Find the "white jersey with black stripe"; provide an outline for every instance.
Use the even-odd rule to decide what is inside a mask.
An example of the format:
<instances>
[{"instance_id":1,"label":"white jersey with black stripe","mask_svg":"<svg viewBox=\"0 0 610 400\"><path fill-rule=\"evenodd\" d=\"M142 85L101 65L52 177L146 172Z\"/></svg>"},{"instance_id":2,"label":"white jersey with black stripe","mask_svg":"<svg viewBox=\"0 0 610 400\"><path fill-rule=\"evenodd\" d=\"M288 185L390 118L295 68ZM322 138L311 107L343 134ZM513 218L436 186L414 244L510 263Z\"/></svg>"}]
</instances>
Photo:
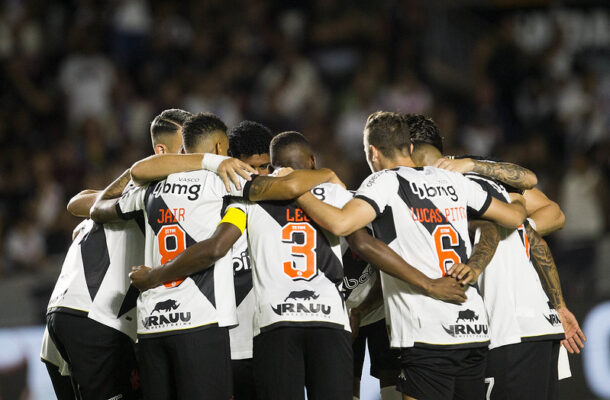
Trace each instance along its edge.
<instances>
[{"instance_id":1,"label":"white jersey with black stripe","mask_svg":"<svg viewBox=\"0 0 610 400\"><path fill-rule=\"evenodd\" d=\"M490 325L490 349L529 340L550 340L563 338L563 329L557 313L550 305L548 298L544 292L537 273L530 259L529 243L525 230L525 226L521 225L517 230L510 230L499 227L502 239L499 243L493 258L479 278L479 285L485 304ZM466 174L467 177L478 184L493 197L506 202L511 200L505 187L492 179L475 174Z\"/></svg>"},{"instance_id":2,"label":"white jersey with black stripe","mask_svg":"<svg viewBox=\"0 0 610 400\"><path fill-rule=\"evenodd\" d=\"M164 264L195 243L210 237L220 221L227 194L222 180L212 172L200 170L169 175L166 179L132 191L122 197L117 204L118 215L125 216L138 211L144 211L145 225L145 265L155 268L162 268ZM200 272L146 291L139 295L137 305L138 337L163 336L190 329L200 329L211 326L232 326L237 324L231 254L227 254L213 266ZM242 180L242 190L232 189L231 195L240 197L248 191L251 183Z\"/></svg>"},{"instance_id":3,"label":"white jersey with black stripe","mask_svg":"<svg viewBox=\"0 0 610 400\"><path fill-rule=\"evenodd\" d=\"M47 312L60 311L88 317L126 334L135 340L136 316L135 306L138 290L130 284L128 274L133 265L140 265L143 261L144 237L141 217L126 221L104 224L98 224L90 220L83 221L77 228L78 232L67 254L59 277L48 305Z\"/></svg>"},{"instance_id":4,"label":"white jersey with black stripe","mask_svg":"<svg viewBox=\"0 0 610 400\"><path fill-rule=\"evenodd\" d=\"M339 238L320 228L292 201L280 202L260 202L256 203L237 201L229 207L241 209L247 217L248 245L252 262L254 291L256 303L254 317L254 335L279 327L291 326L326 327L344 330L349 330L349 321L342 293L343 277L340 242ZM331 184L322 184L313 189L312 193L323 201L341 208L351 197L349 192L337 185Z\"/></svg>"},{"instance_id":5,"label":"white jersey with black stripe","mask_svg":"<svg viewBox=\"0 0 610 400\"><path fill-rule=\"evenodd\" d=\"M375 209L377 216L372 225L375 236L386 243L410 264L431 278L441 278L455 262L466 262L472 250L468 232L467 210L484 214L492 198L478 186L460 174L431 167L417 168L400 167L393 170L384 170L371 175L362 184L356 193L356 198L366 201ZM451 348L488 346L488 325L483 301L476 288L471 286L467 290L467 301L460 305L443 302L424 295L407 283L381 272L386 314L391 330L390 335L392 347L438 347Z\"/></svg>"},{"instance_id":6,"label":"white jersey with black stripe","mask_svg":"<svg viewBox=\"0 0 610 400\"><path fill-rule=\"evenodd\" d=\"M253 358L253 322L255 306L254 294L252 280L252 268L248 249L247 230L244 233L233 246L231 250L235 290L235 297L237 312L238 326L229 330L231 353L231 358L235 360Z\"/></svg>"}]
</instances>

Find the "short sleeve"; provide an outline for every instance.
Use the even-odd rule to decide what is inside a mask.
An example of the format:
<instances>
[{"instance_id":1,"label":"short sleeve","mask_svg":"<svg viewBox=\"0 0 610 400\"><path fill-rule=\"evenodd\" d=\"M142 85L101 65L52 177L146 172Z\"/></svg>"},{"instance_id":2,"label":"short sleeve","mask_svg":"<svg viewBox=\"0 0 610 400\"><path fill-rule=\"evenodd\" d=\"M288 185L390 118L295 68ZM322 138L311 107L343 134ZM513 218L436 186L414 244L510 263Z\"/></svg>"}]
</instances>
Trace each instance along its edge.
<instances>
[{"instance_id":1,"label":"short sleeve","mask_svg":"<svg viewBox=\"0 0 610 400\"><path fill-rule=\"evenodd\" d=\"M311 190L312 194L322 201L334 206L338 208L343 208L349 201L353 199L353 193L345 189L341 186L337 184L331 183L324 183L317 186Z\"/></svg>"},{"instance_id":2,"label":"short sleeve","mask_svg":"<svg viewBox=\"0 0 610 400\"><path fill-rule=\"evenodd\" d=\"M248 205L251 204L247 201L239 199L233 199L233 200L227 207L225 213L229 211L228 210L232 209L236 209L242 211L246 216L248 213Z\"/></svg>"},{"instance_id":3,"label":"short sleeve","mask_svg":"<svg viewBox=\"0 0 610 400\"><path fill-rule=\"evenodd\" d=\"M116 207L119 217L126 220L133 218L133 216L139 212L144 210L144 199L148 186L143 186L139 187L134 187L130 190L124 193L117 203Z\"/></svg>"},{"instance_id":4,"label":"short sleeve","mask_svg":"<svg viewBox=\"0 0 610 400\"><path fill-rule=\"evenodd\" d=\"M379 215L384 211L392 196L398 192L398 181L395 172L390 170L382 170L367 177L356 192L354 198L363 200L370 204L374 209L377 215Z\"/></svg>"},{"instance_id":5,"label":"short sleeve","mask_svg":"<svg viewBox=\"0 0 610 400\"><path fill-rule=\"evenodd\" d=\"M475 217L480 217L488 208L491 203L493 196L488 192L483 189L480 185L463 176L464 192L466 196L466 201L469 214L473 215Z\"/></svg>"}]
</instances>

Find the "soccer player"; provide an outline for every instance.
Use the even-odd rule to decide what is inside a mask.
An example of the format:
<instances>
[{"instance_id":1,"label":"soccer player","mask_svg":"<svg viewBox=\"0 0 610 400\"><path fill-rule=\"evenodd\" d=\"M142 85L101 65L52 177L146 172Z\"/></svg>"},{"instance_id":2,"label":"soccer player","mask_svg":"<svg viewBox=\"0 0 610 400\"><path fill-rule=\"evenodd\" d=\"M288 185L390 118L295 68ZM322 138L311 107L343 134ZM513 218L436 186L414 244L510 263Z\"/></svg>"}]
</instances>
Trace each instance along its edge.
<instances>
[{"instance_id":1,"label":"soccer player","mask_svg":"<svg viewBox=\"0 0 610 400\"><path fill-rule=\"evenodd\" d=\"M256 395L254 375L252 364L253 350L253 322L255 307L255 302L252 281L252 267L248 250L247 233L244 233L231 249L233 266L237 313L239 325L229 330L230 338L234 394L235 400L256 400ZM229 155L249 164L260 175L268 175L270 163L269 148L273 135L266 126L252 121L243 121L236 126L230 129L227 133L229 141Z\"/></svg>"},{"instance_id":2,"label":"soccer player","mask_svg":"<svg viewBox=\"0 0 610 400\"><path fill-rule=\"evenodd\" d=\"M556 399L558 395L557 361L559 348L559 340L566 339L556 308L566 315L566 326L571 328L573 317L565 307L558 276L550 251L541 237L527 223L514 231L502 231L502 239L490 264L480 277L479 282L490 322L490 350L487 368L488 398L495 399L521 398L526 399ZM442 156L442 140L434 122L422 115L409 115L407 119L411 135L413 160L419 165L435 164ZM468 177L479 184L495 198L508 198L507 188L497 181L481 175L468 173ZM504 171L511 170L516 171L522 168L513 164L471 160L475 167L489 175L501 176ZM528 186L523 174L510 173L510 182L515 186ZM551 226L554 222L546 222L544 215L537 218L542 226ZM578 334L573 333L569 339L580 342ZM537 266L538 275L531 261ZM541 287L540 278L544 283Z\"/></svg>"},{"instance_id":3,"label":"soccer player","mask_svg":"<svg viewBox=\"0 0 610 400\"><path fill-rule=\"evenodd\" d=\"M372 222L374 234L401 255L408 263L432 278L452 273L455 265L467 260L471 249L468 233L466 209L513 229L520 225L525 218L525 210L518 194L510 205L491 197L478 186L461 175L434 168L416 168L411 158L408 126L403 115L379 111L368 118L364 131L364 142L367 159L374 173L362 183L354 198L341 209L326 204L305 193L298 202L314 221L337 235L348 235ZM399 388L405 399L421 399L484 398L484 371L488 340L487 323L482 299L475 288L469 287L466 293L469 298L461 305L444 303L422 295L409 284L382 273L382 280L386 313L390 320L391 346L401 348L402 371L399 380Z\"/></svg>"},{"instance_id":4,"label":"soccer player","mask_svg":"<svg viewBox=\"0 0 610 400\"><path fill-rule=\"evenodd\" d=\"M237 241L247 223L257 303L255 318L254 362L259 397L267 399L303 398L303 385L307 387L309 398L351 399L351 353L347 328L347 317L340 292L342 275L338 238L323 232L292 202L262 202L257 204L236 204L231 206L212 237L191 247L161 268L136 267L131 275L135 285L144 290L158 285L164 280L201 271L223 255ZM463 288L452 277L433 281L404 262L397 254L362 230L353 234L349 239L354 251L398 277L409 281L429 295L458 303L464 301ZM295 132L286 132L275 137L270 148L273 166L288 166L311 169L315 167L315 161L309 144L303 136ZM321 185L311 191L326 201L344 202L351 198L350 194L337 185Z\"/></svg>"},{"instance_id":5,"label":"soccer player","mask_svg":"<svg viewBox=\"0 0 610 400\"><path fill-rule=\"evenodd\" d=\"M104 399L120 396L127 399L139 397L135 356L130 338L135 340L135 302L138 292L127 279L127 273L133 263L143 259L144 240L142 229L135 220L105 225L96 224L90 220L86 220L77 227L74 240L69 250L48 306L48 331L52 340L43 342L41 358L48 361L58 358L53 356L53 347L57 347L61 355L68 363L76 392L85 399ZM156 153L177 152L181 145L181 126L191 114L183 110L172 109L161 112L152 122L150 130L153 147ZM100 191L86 190L73 198L68 205L68 211L77 216L89 217L89 210ZM59 399L74 398L74 392L70 393L54 369L49 373ZM116 195L120 195L129 181L128 171L112 185Z\"/></svg>"},{"instance_id":6,"label":"soccer player","mask_svg":"<svg viewBox=\"0 0 610 400\"><path fill-rule=\"evenodd\" d=\"M227 327L236 324L234 287L230 260L226 257L217 262L216 266L196 274L165 282L162 286L141 294L138 299L138 343L143 392L145 399L165 399L173 397L180 399L208 398L213 399L229 399L232 395L229 341ZM163 265L194 243L208 238L219 223L226 193L223 181L214 172L200 171L172 174L162 181L143 186L118 199L103 193L92 209L92 217L95 221L104 222L144 211L146 233L145 248L145 261L150 265ZM255 200L272 199L282 200L308 190L315 185L335 178L331 170L297 172L282 178L259 177L247 182L242 180L241 189L233 188L229 194ZM183 125L183 147L187 153L204 153L227 154L228 142L225 124L213 114L202 113L193 116Z\"/></svg>"}]
</instances>

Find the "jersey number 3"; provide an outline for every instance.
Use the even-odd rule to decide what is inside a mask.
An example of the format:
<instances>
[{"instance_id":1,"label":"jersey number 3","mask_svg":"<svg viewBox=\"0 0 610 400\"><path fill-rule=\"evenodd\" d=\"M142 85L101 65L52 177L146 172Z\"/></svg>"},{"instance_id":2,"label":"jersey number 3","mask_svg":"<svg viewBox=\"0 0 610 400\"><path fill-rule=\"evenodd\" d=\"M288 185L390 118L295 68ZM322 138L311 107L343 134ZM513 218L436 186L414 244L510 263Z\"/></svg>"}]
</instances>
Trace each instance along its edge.
<instances>
[{"instance_id":1,"label":"jersey number 3","mask_svg":"<svg viewBox=\"0 0 610 400\"><path fill-rule=\"evenodd\" d=\"M462 262L459 254L452 248L459 246L459 236L455 229L450 225L438 225L433 232L433 236L439 261L439 266L444 277L447 271L453 264ZM443 242L443 238L448 239L449 247L446 247Z\"/></svg>"},{"instance_id":2,"label":"jersey number 3","mask_svg":"<svg viewBox=\"0 0 610 400\"><path fill-rule=\"evenodd\" d=\"M317 275L317 270L316 255L315 251L316 247L316 231L309 223L291 223L282 228L282 242L291 244L291 254L293 260L283 262L284 273L294 280L310 280ZM301 262L297 262L300 258Z\"/></svg>"},{"instance_id":3,"label":"jersey number 3","mask_svg":"<svg viewBox=\"0 0 610 400\"><path fill-rule=\"evenodd\" d=\"M184 230L178 225L170 225L162 227L157 236L158 240L158 246L161 257L160 264L164 264L174 258L186 248L186 236ZM170 281L164 283L164 287L171 288L180 285L184 280L184 278L178 280Z\"/></svg>"}]
</instances>

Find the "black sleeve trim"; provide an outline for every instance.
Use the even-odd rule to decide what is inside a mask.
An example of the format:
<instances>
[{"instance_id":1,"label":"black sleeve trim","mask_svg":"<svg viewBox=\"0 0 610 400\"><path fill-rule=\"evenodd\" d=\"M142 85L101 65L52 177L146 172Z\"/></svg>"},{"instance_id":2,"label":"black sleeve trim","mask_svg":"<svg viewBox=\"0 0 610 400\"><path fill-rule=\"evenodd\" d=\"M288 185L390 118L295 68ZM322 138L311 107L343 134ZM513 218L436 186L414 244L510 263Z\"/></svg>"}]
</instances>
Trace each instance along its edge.
<instances>
[{"instance_id":1,"label":"black sleeve trim","mask_svg":"<svg viewBox=\"0 0 610 400\"><path fill-rule=\"evenodd\" d=\"M487 198L482 207L478 210L476 210L470 207L468 207L469 211L472 210L472 214L478 217L482 216L487 210L489 207L492 201L493 196L489 193L487 193Z\"/></svg>"},{"instance_id":2,"label":"black sleeve trim","mask_svg":"<svg viewBox=\"0 0 610 400\"><path fill-rule=\"evenodd\" d=\"M118 201L115 205L115 207L118 217L124 220L128 220L131 219L130 213L123 213L120 207L119 203Z\"/></svg>"},{"instance_id":3,"label":"black sleeve trim","mask_svg":"<svg viewBox=\"0 0 610 400\"><path fill-rule=\"evenodd\" d=\"M243 188L243 198L249 200L251 200L249 198L251 186L255 179L259 177L259 175L254 174L252 175L251 176L251 180L246 182Z\"/></svg>"},{"instance_id":4,"label":"black sleeve trim","mask_svg":"<svg viewBox=\"0 0 610 400\"><path fill-rule=\"evenodd\" d=\"M354 198L363 200L364 201L371 205L375 211L375 212L378 217L381 213L381 212L376 202L369 198L365 196L361 195L356 195Z\"/></svg>"}]
</instances>

